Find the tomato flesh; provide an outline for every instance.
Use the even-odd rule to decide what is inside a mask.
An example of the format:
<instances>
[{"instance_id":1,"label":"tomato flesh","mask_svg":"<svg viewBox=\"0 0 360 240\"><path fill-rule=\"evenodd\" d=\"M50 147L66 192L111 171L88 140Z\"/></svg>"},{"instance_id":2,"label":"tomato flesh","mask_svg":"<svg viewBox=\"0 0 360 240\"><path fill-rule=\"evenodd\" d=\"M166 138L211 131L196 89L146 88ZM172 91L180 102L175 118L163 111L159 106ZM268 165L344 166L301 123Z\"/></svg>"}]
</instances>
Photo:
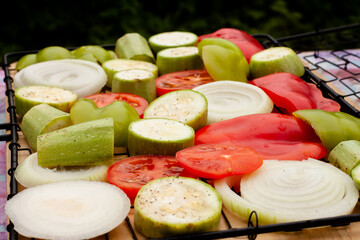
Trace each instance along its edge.
<instances>
[{"instance_id":1,"label":"tomato flesh","mask_svg":"<svg viewBox=\"0 0 360 240\"><path fill-rule=\"evenodd\" d=\"M181 176L197 178L192 174L187 171L179 164L174 156L156 155L138 155L121 160L111 165L108 170L107 175L109 183L115 185L124 191L133 203L140 188L147 183L155 179L163 177L176 176Z\"/></svg>"},{"instance_id":2,"label":"tomato flesh","mask_svg":"<svg viewBox=\"0 0 360 240\"><path fill-rule=\"evenodd\" d=\"M113 102L116 101L123 101L127 103L131 106L135 108L135 109L138 113L141 119L143 116L143 114L148 105L148 103L145 99L140 96L134 94L128 93L120 93L106 92L108 93L103 93L95 94L85 97L86 98L93 100L97 106L97 107L101 108L108 105Z\"/></svg>"},{"instance_id":3,"label":"tomato flesh","mask_svg":"<svg viewBox=\"0 0 360 240\"><path fill-rule=\"evenodd\" d=\"M155 80L156 85L157 95L160 96L172 91L175 91L185 89L193 89L194 87L214 81L205 69L199 69L197 70L189 70L174 72L162 75Z\"/></svg>"},{"instance_id":4,"label":"tomato flesh","mask_svg":"<svg viewBox=\"0 0 360 240\"><path fill-rule=\"evenodd\" d=\"M229 176L249 173L255 170L261 166L263 162L262 159L256 151L249 147L229 144L200 144L177 152L176 158L183 168L202 178L214 179L218 179Z\"/></svg>"}]
</instances>

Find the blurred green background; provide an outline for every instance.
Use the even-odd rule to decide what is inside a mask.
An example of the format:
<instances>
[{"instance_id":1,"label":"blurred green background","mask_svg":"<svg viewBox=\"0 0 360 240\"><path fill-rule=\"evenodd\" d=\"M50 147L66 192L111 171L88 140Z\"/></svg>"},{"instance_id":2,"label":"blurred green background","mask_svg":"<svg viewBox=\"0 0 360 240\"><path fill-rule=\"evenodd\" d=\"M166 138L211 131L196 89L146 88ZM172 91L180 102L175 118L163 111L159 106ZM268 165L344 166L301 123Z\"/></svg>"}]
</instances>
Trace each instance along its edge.
<instances>
[{"instance_id":1,"label":"blurred green background","mask_svg":"<svg viewBox=\"0 0 360 240\"><path fill-rule=\"evenodd\" d=\"M96 1L66 1L7 1L1 4L2 20L0 43L1 56L8 52L40 49L47 46L56 45L67 47L95 44L114 44L117 39L127 32L138 32L147 38L152 35L160 32L178 30L190 31L199 35L212 32L222 27L231 27L246 31L251 34L262 33L269 34L276 38L311 31L356 23L360 22L360 10L358 0L336 2L323 0L311 1L300 0L296 1L273 0L233 1L187 0L177 1L144 1L134 0L130 1L124 0L112 1L108 0ZM5 18L4 12L11 13L11 17Z\"/></svg>"}]
</instances>

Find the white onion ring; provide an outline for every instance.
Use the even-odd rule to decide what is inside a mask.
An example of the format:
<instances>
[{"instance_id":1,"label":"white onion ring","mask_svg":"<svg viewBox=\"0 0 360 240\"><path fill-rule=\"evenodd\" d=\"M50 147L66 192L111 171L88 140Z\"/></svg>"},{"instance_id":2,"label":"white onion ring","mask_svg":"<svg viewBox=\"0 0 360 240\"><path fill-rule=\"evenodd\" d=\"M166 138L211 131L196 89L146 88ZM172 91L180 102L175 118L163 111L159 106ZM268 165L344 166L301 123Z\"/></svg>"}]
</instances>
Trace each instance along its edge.
<instances>
[{"instance_id":1,"label":"white onion ring","mask_svg":"<svg viewBox=\"0 0 360 240\"><path fill-rule=\"evenodd\" d=\"M37 151L28 157L18 165L15 171L15 177L18 182L23 186L28 188L43 184L55 182L68 181L81 180L102 181L107 182L107 171L109 166L105 165L89 166L65 167L60 167L53 169L45 168L38 166Z\"/></svg>"},{"instance_id":2,"label":"white onion ring","mask_svg":"<svg viewBox=\"0 0 360 240\"><path fill-rule=\"evenodd\" d=\"M346 174L334 166L315 159L310 159L301 161L290 161L266 160L260 168L252 173L243 176L241 180L241 197L231 190L231 179L226 178L215 181L215 188L222 197L224 206L234 213L248 220L248 218L253 210L257 212L260 224L269 224L304 220L337 216L351 214L357 203L359 197L359 193L352 179Z\"/></svg>"},{"instance_id":3,"label":"white onion ring","mask_svg":"<svg viewBox=\"0 0 360 240\"><path fill-rule=\"evenodd\" d=\"M101 90L105 86L107 79L107 75L101 66L95 63L88 61L76 59L63 59L59 60L55 60L38 63L29 66L16 73L14 80L14 88L16 89L23 86L36 85L58 87L75 92L79 98L93 94Z\"/></svg>"},{"instance_id":4,"label":"white onion ring","mask_svg":"<svg viewBox=\"0 0 360 240\"><path fill-rule=\"evenodd\" d=\"M25 189L6 202L5 209L7 215L14 225L15 230L21 235L32 238L49 239L87 239L102 235L112 230L120 224L127 216L130 210L130 201L124 192L117 187L108 183L95 181L69 181L46 184Z\"/></svg>"},{"instance_id":5,"label":"white onion ring","mask_svg":"<svg viewBox=\"0 0 360 240\"><path fill-rule=\"evenodd\" d=\"M241 82L224 80L225 81L218 81L198 86L192 89L198 91L204 94L208 101L208 120L207 124L213 123L245 115L260 113L270 113L273 109L273 102L263 90L256 86L246 83Z\"/></svg>"}]
</instances>

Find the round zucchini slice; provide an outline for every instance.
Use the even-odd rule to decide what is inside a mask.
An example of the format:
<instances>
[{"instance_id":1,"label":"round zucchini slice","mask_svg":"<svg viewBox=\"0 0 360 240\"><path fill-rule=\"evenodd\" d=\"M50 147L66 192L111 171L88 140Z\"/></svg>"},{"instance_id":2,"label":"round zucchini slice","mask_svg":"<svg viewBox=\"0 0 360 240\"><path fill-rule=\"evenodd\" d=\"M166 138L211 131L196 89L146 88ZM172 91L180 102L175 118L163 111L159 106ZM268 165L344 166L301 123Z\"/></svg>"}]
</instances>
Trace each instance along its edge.
<instances>
[{"instance_id":1,"label":"round zucchini slice","mask_svg":"<svg viewBox=\"0 0 360 240\"><path fill-rule=\"evenodd\" d=\"M46 86L36 86L33 85L29 86L24 86L16 89L15 94L15 99L16 111L18 115L22 118L30 109L36 105L39 105L45 103L53 107L65 112L69 112L72 105L77 99L77 95L75 92L56 87Z\"/></svg>"},{"instance_id":2,"label":"round zucchini slice","mask_svg":"<svg viewBox=\"0 0 360 240\"><path fill-rule=\"evenodd\" d=\"M189 46L185 47L168 48L161 51L157 54L156 64L158 67L160 75L172 72L187 70L198 69L203 69L204 67L203 62L199 54L198 48L194 46Z\"/></svg>"},{"instance_id":3,"label":"round zucchini slice","mask_svg":"<svg viewBox=\"0 0 360 240\"><path fill-rule=\"evenodd\" d=\"M147 108L144 113L144 118L164 118L176 120L184 123L192 127L196 130L206 125L207 121L208 107L208 103L206 97L202 93L192 90L179 90L170 92L158 98L150 104Z\"/></svg>"},{"instance_id":4,"label":"round zucchini slice","mask_svg":"<svg viewBox=\"0 0 360 240\"><path fill-rule=\"evenodd\" d=\"M189 32L175 31L171 31L173 32L165 32L154 35L149 38L149 43L152 50L156 53L167 48L171 48L189 46L196 46L196 45L198 41L198 37L196 34Z\"/></svg>"},{"instance_id":5,"label":"round zucchini slice","mask_svg":"<svg viewBox=\"0 0 360 240\"><path fill-rule=\"evenodd\" d=\"M273 47L261 51L253 55L250 60L250 74L252 78L257 78L274 73L279 72L288 72L296 75L300 77L305 73L305 69L300 59L297 55L291 48L285 47Z\"/></svg>"},{"instance_id":6,"label":"round zucchini slice","mask_svg":"<svg viewBox=\"0 0 360 240\"><path fill-rule=\"evenodd\" d=\"M166 177L154 180L143 186L136 197L134 206L135 212L134 218L135 228L142 234L147 237L156 238L216 230L219 224L222 206L222 201L218 193L208 184L202 181L196 179L183 177Z\"/></svg>"},{"instance_id":7,"label":"round zucchini slice","mask_svg":"<svg viewBox=\"0 0 360 240\"><path fill-rule=\"evenodd\" d=\"M194 145L194 138L195 132L193 128L185 124L175 120L158 118L154 118L152 119L143 119L133 122L129 125L128 148L130 156L151 154L158 155L171 155L175 156L176 152L183 149Z\"/></svg>"}]
</instances>

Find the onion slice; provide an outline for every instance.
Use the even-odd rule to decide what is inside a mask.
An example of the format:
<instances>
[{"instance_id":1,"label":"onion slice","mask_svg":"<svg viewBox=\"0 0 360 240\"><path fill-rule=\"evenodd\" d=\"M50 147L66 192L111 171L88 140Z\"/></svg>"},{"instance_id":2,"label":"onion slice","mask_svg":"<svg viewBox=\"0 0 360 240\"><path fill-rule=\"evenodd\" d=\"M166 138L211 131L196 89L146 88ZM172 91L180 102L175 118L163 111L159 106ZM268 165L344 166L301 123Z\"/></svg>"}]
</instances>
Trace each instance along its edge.
<instances>
[{"instance_id":1,"label":"onion slice","mask_svg":"<svg viewBox=\"0 0 360 240\"><path fill-rule=\"evenodd\" d=\"M53 168L45 168L38 165L37 152L35 152L28 157L17 166L15 173L15 178L22 186L27 187L31 187L43 184L55 182L77 180L81 180L102 181L107 182L107 171L109 167L108 165L86 166L61 167Z\"/></svg>"},{"instance_id":2,"label":"onion slice","mask_svg":"<svg viewBox=\"0 0 360 240\"><path fill-rule=\"evenodd\" d=\"M359 197L359 193L352 179L346 174L332 165L321 161L309 158L308 160L296 161L290 161L266 160L260 168L252 173L243 176L240 183L241 197L231 190L233 182L231 178L226 178L215 181L215 188L222 198L224 206L232 212L246 219L248 219L252 211L256 211L259 219L259 224L270 224L304 220L337 216L351 214L357 203Z\"/></svg>"},{"instance_id":3,"label":"onion slice","mask_svg":"<svg viewBox=\"0 0 360 240\"><path fill-rule=\"evenodd\" d=\"M87 239L102 235L110 231L119 225L126 217L130 210L130 201L124 192L115 186L108 183L93 181L70 181L47 184L25 189L6 202L5 209L7 215L14 225L14 229L21 235L32 238L49 239Z\"/></svg>"},{"instance_id":4,"label":"onion slice","mask_svg":"<svg viewBox=\"0 0 360 240\"><path fill-rule=\"evenodd\" d=\"M103 68L97 64L89 61L74 59L63 59L59 60L55 60L38 63L29 66L16 73L14 80L14 88L16 89L23 86L34 85L58 87L75 92L79 98L93 94L101 90L105 85L107 80L107 76Z\"/></svg>"},{"instance_id":5,"label":"onion slice","mask_svg":"<svg viewBox=\"0 0 360 240\"><path fill-rule=\"evenodd\" d=\"M263 90L253 85L247 83L225 80L204 84L192 89L204 94L208 102L208 119L207 124L211 124L217 122L245 115L260 113L270 113L273 109L273 102Z\"/></svg>"}]
</instances>

